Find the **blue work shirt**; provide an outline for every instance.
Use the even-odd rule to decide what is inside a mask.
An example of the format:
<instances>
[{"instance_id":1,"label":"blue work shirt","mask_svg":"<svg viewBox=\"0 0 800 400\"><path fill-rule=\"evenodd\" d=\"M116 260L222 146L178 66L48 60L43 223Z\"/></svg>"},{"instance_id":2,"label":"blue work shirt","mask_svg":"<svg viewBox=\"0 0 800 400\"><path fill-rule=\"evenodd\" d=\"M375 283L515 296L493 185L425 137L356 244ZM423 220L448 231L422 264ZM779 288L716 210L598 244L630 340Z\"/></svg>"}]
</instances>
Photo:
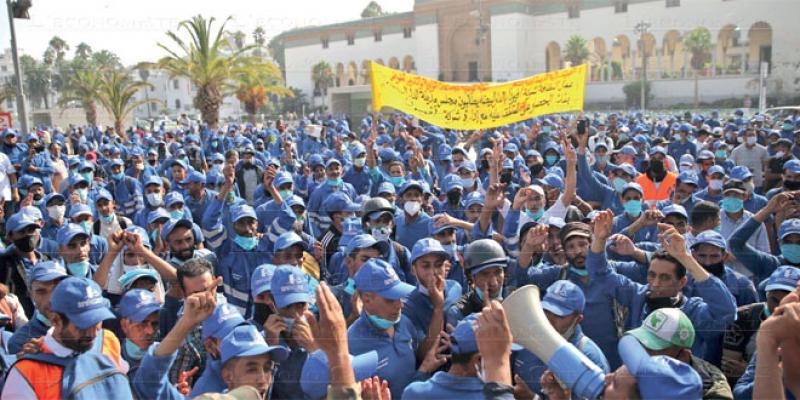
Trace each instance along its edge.
<instances>
[{"instance_id":1,"label":"blue work shirt","mask_svg":"<svg viewBox=\"0 0 800 400\"><path fill-rule=\"evenodd\" d=\"M440 371L434 374L429 380L418 382L413 382L404 389L402 396L402 400L413 399L425 400L430 399L437 399L482 400L485 398L483 392L484 383L477 377L465 377L452 375L446 372Z\"/></svg>"},{"instance_id":2,"label":"blue work shirt","mask_svg":"<svg viewBox=\"0 0 800 400\"><path fill-rule=\"evenodd\" d=\"M412 249L417 240L430 236L429 231L428 224L431 217L427 215L424 211L419 211L419 215L410 218L407 213L404 212L395 219L396 225L395 240L407 248Z\"/></svg>"},{"instance_id":3,"label":"blue work shirt","mask_svg":"<svg viewBox=\"0 0 800 400\"><path fill-rule=\"evenodd\" d=\"M290 350L288 358L280 362L276 369L273 384L272 394L273 398L282 399L300 399L304 398L304 393L301 386L300 381L302 369L307 359L309 354L307 350L301 347L297 347ZM289 348L287 344L282 340L281 345Z\"/></svg>"},{"instance_id":4,"label":"blue work shirt","mask_svg":"<svg viewBox=\"0 0 800 400\"><path fill-rule=\"evenodd\" d=\"M736 258L740 262L748 268L753 274L752 278L754 282L760 282L769 277L776 268L782 265L787 265L798 266L785 259L783 255L778 256L763 252L754 248L747 243L749 239L762 224L753 218L750 218L736 229L729 239L728 244L730 251Z\"/></svg>"},{"instance_id":5,"label":"blue work shirt","mask_svg":"<svg viewBox=\"0 0 800 400\"><path fill-rule=\"evenodd\" d=\"M656 242L658 233L657 226L656 224L643 227L632 236L628 232L628 228L636 219L642 217L633 218L627 213L616 215L613 219L613 223L612 234L621 233L631 238L635 243L640 242Z\"/></svg>"},{"instance_id":6,"label":"blue work shirt","mask_svg":"<svg viewBox=\"0 0 800 400\"><path fill-rule=\"evenodd\" d=\"M30 319L28 323L16 329L11 338L7 341L8 353L15 354L22 350L22 347L32 339L45 336L50 327L41 322L35 315Z\"/></svg>"},{"instance_id":7,"label":"blue work shirt","mask_svg":"<svg viewBox=\"0 0 800 400\"><path fill-rule=\"evenodd\" d=\"M405 298L402 313L410 319L417 331L416 340L422 342L427 335L433 312L433 307L429 295L423 292L422 288L419 286ZM443 313L459 300L462 295L462 289L459 283L449 280L445 280L444 300ZM444 329L444 325L440 328Z\"/></svg>"},{"instance_id":8,"label":"blue work shirt","mask_svg":"<svg viewBox=\"0 0 800 400\"><path fill-rule=\"evenodd\" d=\"M366 166L359 168L353 165L344 173L342 178L345 183L352 185L356 193L361 194L369 194L371 189L371 180Z\"/></svg>"},{"instance_id":9,"label":"blue work shirt","mask_svg":"<svg viewBox=\"0 0 800 400\"><path fill-rule=\"evenodd\" d=\"M738 307L758 302L759 297L752 280L729 267L725 266L721 276L717 276L725 285L733 296ZM694 285L694 279L690 277L689 282L682 292L689 297L698 297L701 295Z\"/></svg>"},{"instance_id":10,"label":"blue work shirt","mask_svg":"<svg viewBox=\"0 0 800 400\"><path fill-rule=\"evenodd\" d=\"M192 398L199 396L206 393L219 393L227 391L227 386L223 379L221 374L222 364L220 360L211 359L210 357L206 357L205 367L201 375L194 383L189 397Z\"/></svg>"}]
</instances>

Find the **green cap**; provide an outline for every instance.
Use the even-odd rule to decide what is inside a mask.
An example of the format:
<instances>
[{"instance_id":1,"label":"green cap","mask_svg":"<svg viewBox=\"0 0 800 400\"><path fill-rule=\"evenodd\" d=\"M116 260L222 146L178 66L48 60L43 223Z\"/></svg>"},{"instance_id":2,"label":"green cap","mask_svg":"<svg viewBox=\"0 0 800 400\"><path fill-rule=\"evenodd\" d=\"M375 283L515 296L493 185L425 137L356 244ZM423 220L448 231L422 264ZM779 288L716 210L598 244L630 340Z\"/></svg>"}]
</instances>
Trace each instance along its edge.
<instances>
[{"instance_id":1,"label":"green cap","mask_svg":"<svg viewBox=\"0 0 800 400\"><path fill-rule=\"evenodd\" d=\"M691 348L695 339L695 331L689 318L679 308L663 308L652 312L645 319L642 325L638 328L626 332L633 336L646 348L652 350L661 350L675 346L683 348Z\"/></svg>"}]
</instances>

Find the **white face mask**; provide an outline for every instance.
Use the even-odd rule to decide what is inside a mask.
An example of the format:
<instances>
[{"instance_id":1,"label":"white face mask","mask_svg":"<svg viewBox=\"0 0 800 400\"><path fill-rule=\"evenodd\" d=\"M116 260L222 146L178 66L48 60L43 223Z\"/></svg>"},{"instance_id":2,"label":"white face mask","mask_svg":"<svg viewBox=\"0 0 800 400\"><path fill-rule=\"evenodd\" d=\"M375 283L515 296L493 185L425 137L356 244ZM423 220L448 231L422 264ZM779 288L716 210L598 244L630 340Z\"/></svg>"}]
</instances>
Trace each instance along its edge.
<instances>
[{"instance_id":1,"label":"white face mask","mask_svg":"<svg viewBox=\"0 0 800 400\"><path fill-rule=\"evenodd\" d=\"M780 151L775 154L776 159L777 158L782 158L785 154L785 152L781 151Z\"/></svg>"},{"instance_id":2,"label":"white face mask","mask_svg":"<svg viewBox=\"0 0 800 400\"><path fill-rule=\"evenodd\" d=\"M752 137L748 137L746 138L747 144L752 145L756 144L757 140L757 137L753 136Z\"/></svg>"},{"instance_id":3,"label":"white face mask","mask_svg":"<svg viewBox=\"0 0 800 400\"><path fill-rule=\"evenodd\" d=\"M57 220L61 220L64 216L66 207L64 205L60 205L58 206L51 206L47 207L47 211L48 215L51 219Z\"/></svg>"},{"instance_id":4,"label":"white face mask","mask_svg":"<svg viewBox=\"0 0 800 400\"><path fill-rule=\"evenodd\" d=\"M123 273L125 273L133 271L142 269L146 269L145 265L138 264L132 265L122 264Z\"/></svg>"},{"instance_id":5,"label":"white face mask","mask_svg":"<svg viewBox=\"0 0 800 400\"><path fill-rule=\"evenodd\" d=\"M722 190L723 186L723 181L718 179L713 179L709 181L708 186L711 189L716 191L721 190Z\"/></svg>"},{"instance_id":6,"label":"white face mask","mask_svg":"<svg viewBox=\"0 0 800 400\"><path fill-rule=\"evenodd\" d=\"M162 201L162 197L160 193L150 193L146 195L148 202L153 206L157 207L161 205Z\"/></svg>"},{"instance_id":7,"label":"white face mask","mask_svg":"<svg viewBox=\"0 0 800 400\"><path fill-rule=\"evenodd\" d=\"M362 167L365 165L366 159L364 158L356 158L353 160L353 164L357 167Z\"/></svg>"},{"instance_id":8,"label":"white face mask","mask_svg":"<svg viewBox=\"0 0 800 400\"><path fill-rule=\"evenodd\" d=\"M404 208L405 212L412 216L414 216L418 214L421 208L421 203L417 201L409 201L404 203Z\"/></svg>"}]
</instances>

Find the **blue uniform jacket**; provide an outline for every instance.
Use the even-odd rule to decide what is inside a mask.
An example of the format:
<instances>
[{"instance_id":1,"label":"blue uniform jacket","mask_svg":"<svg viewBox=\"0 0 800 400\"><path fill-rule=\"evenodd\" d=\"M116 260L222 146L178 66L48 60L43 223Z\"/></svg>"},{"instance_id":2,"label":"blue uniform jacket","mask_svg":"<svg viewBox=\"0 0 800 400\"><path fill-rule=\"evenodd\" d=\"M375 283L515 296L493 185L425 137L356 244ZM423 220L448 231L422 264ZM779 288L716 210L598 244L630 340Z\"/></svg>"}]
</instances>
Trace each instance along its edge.
<instances>
[{"instance_id":1,"label":"blue uniform jacket","mask_svg":"<svg viewBox=\"0 0 800 400\"><path fill-rule=\"evenodd\" d=\"M755 287L752 280L725 265L723 275L718 277L725 285L733 296L738 306L742 306L758 302L759 298ZM693 278L689 277L689 282L682 292L689 297L699 297L701 294L695 287Z\"/></svg>"},{"instance_id":2,"label":"blue uniform jacket","mask_svg":"<svg viewBox=\"0 0 800 400\"><path fill-rule=\"evenodd\" d=\"M205 393L220 393L227 390L227 386L222 378L221 373L222 364L220 360L215 360L208 357L206 358L205 367L201 375L194 383L189 397L192 398L199 396Z\"/></svg>"},{"instance_id":3,"label":"blue uniform jacket","mask_svg":"<svg viewBox=\"0 0 800 400\"><path fill-rule=\"evenodd\" d=\"M129 218L133 218L139 210L144 209L143 190L141 183L129 176L125 176L120 180L110 179L105 188L112 193L119 212L124 216Z\"/></svg>"},{"instance_id":4,"label":"blue uniform jacket","mask_svg":"<svg viewBox=\"0 0 800 400\"><path fill-rule=\"evenodd\" d=\"M44 152L34 155L31 159L25 158L21 163L21 170L17 176L28 175L40 178L44 185L45 194L49 194L53 190L51 180L51 178L55 171L53 163L48 152ZM36 168L37 172L32 172L27 169L32 166Z\"/></svg>"},{"instance_id":5,"label":"blue uniform jacket","mask_svg":"<svg viewBox=\"0 0 800 400\"><path fill-rule=\"evenodd\" d=\"M429 232L428 223L431 217L427 215L424 211L420 211L418 215L411 222L407 221L408 216L404 211L400 216L395 219L396 225L395 237L396 241L411 250L419 238L424 238L429 236Z\"/></svg>"},{"instance_id":6,"label":"blue uniform jacket","mask_svg":"<svg viewBox=\"0 0 800 400\"><path fill-rule=\"evenodd\" d=\"M433 311L433 306L429 296L421 291L419 286L405 298L402 312L413 324L417 332L415 337L417 341L422 342L427 335ZM459 283L449 280L445 280L445 287L443 312L449 309L452 305L456 303L462 295L462 289Z\"/></svg>"},{"instance_id":7,"label":"blue uniform jacket","mask_svg":"<svg viewBox=\"0 0 800 400\"><path fill-rule=\"evenodd\" d=\"M7 343L8 351L12 354L17 354L30 339L41 337L46 335L47 331L50 327L45 325L34 315L28 323L16 329L16 330Z\"/></svg>"},{"instance_id":8,"label":"blue uniform jacket","mask_svg":"<svg viewBox=\"0 0 800 400\"><path fill-rule=\"evenodd\" d=\"M216 191L208 189L204 189L202 198L196 200L192 196L187 194L184 198L185 200L185 205L191 213L193 220L193 222L199 226L202 224L202 219L208 206L211 202L219 194Z\"/></svg>"},{"instance_id":9,"label":"blue uniform jacket","mask_svg":"<svg viewBox=\"0 0 800 400\"><path fill-rule=\"evenodd\" d=\"M331 220L328 214L322 208L323 202L335 191L342 191L349 197L351 201L354 201L357 195L353 186L345 182L341 188L335 188L327 184L323 183L316 188L311 194L307 204L307 210L308 217L312 225L317 232L325 232L331 224Z\"/></svg>"},{"instance_id":10,"label":"blue uniform jacket","mask_svg":"<svg viewBox=\"0 0 800 400\"><path fill-rule=\"evenodd\" d=\"M353 186L354 189L357 194L369 194L371 190L371 180L367 171L367 167L365 166L361 167L360 169L352 165L351 165L345 173L342 178L345 182Z\"/></svg>"},{"instance_id":11,"label":"blue uniform jacket","mask_svg":"<svg viewBox=\"0 0 800 400\"><path fill-rule=\"evenodd\" d=\"M718 365L721 357L722 339L725 329L736 318L736 304L732 295L718 278L711 276L707 280L695 284L700 297L688 297L680 308L691 320L698 335L692 350L697 356ZM600 284L602 296L609 300L614 300L627 309L627 316L625 320L625 331L637 328L649 313L645 302L648 286L635 282L615 271L607 261L605 251L598 253L589 251L586 261L586 266L590 276Z\"/></svg>"},{"instance_id":12,"label":"blue uniform jacket","mask_svg":"<svg viewBox=\"0 0 800 400\"><path fill-rule=\"evenodd\" d=\"M411 399L425 400L430 399L437 399L484 400L483 388L484 384L478 377L465 377L455 376L443 371L438 371L429 380L412 383L406 387L402 394L402 400Z\"/></svg>"},{"instance_id":13,"label":"blue uniform jacket","mask_svg":"<svg viewBox=\"0 0 800 400\"><path fill-rule=\"evenodd\" d=\"M733 388L733 397L737 400L749 400L753 399L753 394L755 379L757 353L754 353L743 375L739 379ZM785 398L789 400L794 400L795 398L789 390L785 388Z\"/></svg>"},{"instance_id":14,"label":"blue uniform jacket","mask_svg":"<svg viewBox=\"0 0 800 400\"><path fill-rule=\"evenodd\" d=\"M612 209L616 215L623 212L623 207L619 198L620 196L614 188L601 182L594 173L590 170L586 156L578 154L578 157L576 193L582 198L588 201L596 201L601 203L601 209Z\"/></svg>"},{"instance_id":15,"label":"blue uniform jacket","mask_svg":"<svg viewBox=\"0 0 800 400\"><path fill-rule=\"evenodd\" d=\"M147 351L141 362L139 369L132 381L131 385L138 398L145 399L178 400L182 400L186 399L169 380L169 372L177 356L177 351L168 356L155 356L153 353L159 343L154 343Z\"/></svg>"},{"instance_id":16,"label":"blue uniform jacket","mask_svg":"<svg viewBox=\"0 0 800 400\"><path fill-rule=\"evenodd\" d=\"M778 267L782 265L793 265L781 255L777 256L763 252L752 247L747 242L756 230L760 227L761 223L757 222L754 218L750 218L736 229L729 239L728 243L731 253L744 265L748 267L753 274L753 282L760 282L765 279Z\"/></svg>"},{"instance_id":17,"label":"blue uniform jacket","mask_svg":"<svg viewBox=\"0 0 800 400\"><path fill-rule=\"evenodd\" d=\"M635 243L642 242L657 242L658 232L656 225L647 226L641 229L632 237L628 233L628 228L635 220L630 217L628 213L624 213L616 216L613 219L613 223L612 234L620 233L630 237Z\"/></svg>"},{"instance_id":18,"label":"blue uniform jacket","mask_svg":"<svg viewBox=\"0 0 800 400\"><path fill-rule=\"evenodd\" d=\"M300 384L300 379L303 366L307 359L309 354L306 349L299 347L291 350L287 359L281 362L276 369L274 379L272 397L279 399L300 399L304 398L304 393ZM281 345L288 347L284 341Z\"/></svg>"}]
</instances>

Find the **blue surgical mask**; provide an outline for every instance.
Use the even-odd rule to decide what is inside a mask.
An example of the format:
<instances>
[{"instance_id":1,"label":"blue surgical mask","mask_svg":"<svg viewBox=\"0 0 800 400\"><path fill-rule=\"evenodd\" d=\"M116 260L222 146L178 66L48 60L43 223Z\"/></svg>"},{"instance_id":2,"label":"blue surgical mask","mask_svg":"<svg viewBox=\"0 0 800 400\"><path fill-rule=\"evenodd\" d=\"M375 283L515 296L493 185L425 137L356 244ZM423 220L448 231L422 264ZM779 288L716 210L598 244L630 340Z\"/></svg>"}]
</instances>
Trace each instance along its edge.
<instances>
[{"instance_id":1,"label":"blue surgical mask","mask_svg":"<svg viewBox=\"0 0 800 400\"><path fill-rule=\"evenodd\" d=\"M619 138L619 142L623 142L628 140L629 139L629 135L625 133L620 133L618 137Z\"/></svg>"},{"instance_id":2,"label":"blue surgical mask","mask_svg":"<svg viewBox=\"0 0 800 400\"><path fill-rule=\"evenodd\" d=\"M474 178L461 178L461 183L464 189L471 189L474 185Z\"/></svg>"},{"instance_id":3,"label":"blue surgical mask","mask_svg":"<svg viewBox=\"0 0 800 400\"><path fill-rule=\"evenodd\" d=\"M333 187L339 187L343 186L343 180L340 178L336 178L338 179L327 179L326 184Z\"/></svg>"},{"instance_id":4,"label":"blue surgical mask","mask_svg":"<svg viewBox=\"0 0 800 400\"><path fill-rule=\"evenodd\" d=\"M291 333L291 332L296 321L294 318L284 317L282 317L287 327L287 333Z\"/></svg>"},{"instance_id":5,"label":"blue surgical mask","mask_svg":"<svg viewBox=\"0 0 800 400\"><path fill-rule=\"evenodd\" d=\"M85 173L81 173L81 176L85 178L90 184L93 180L93 173L91 172L87 172Z\"/></svg>"},{"instance_id":6,"label":"blue surgical mask","mask_svg":"<svg viewBox=\"0 0 800 400\"><path fill-rule=\"evenodd\" d=\"M455 260L457 257L457 248L458 246L454 243L453 243L446 245L442 245L442 246L445 251L446 252L451 255L451 257Z\"/></svg>"},{"instance_id":7,"label":"blue surgical mask","mask_svg":"<svg viewBox=\"0 0 800 400\"><path fill-rule=\"evenodd\" d=\"M91 234L92 228L92 222L91 222L87 220L87 221L80 222L79 224L85 233L90 234Z\"/></svg>"},{"instance_id":8,"label":"blue surgical mask","mask_svg":"<svg viewBox=\"0 0 800 400\"><path fill-rule=\"evenodd\" d=\"M744 200L737 198L728 196L723 198L721 202L721 206L724 211L728 213L736 213L740 211L744 208Z\"/></svg>"},{"instance_id":9,"label":"blue surgical mask","mask_svg":"<svg viewBox=\"0 0 800 400\"><path fill-rule=\"evenodd\" d=\"M485 301L485 295L481 288L479 287L475 287L475 291L477 296L483 301ZM502 300L502 295L500 295L492 299L494 300L498 300L498 301Z\"/></svg>"},{"instance_id":10,"label":"blue surgical mask","mask_svg":"<svg viewBox=\"0 0 800 400\"><path fill-rule=\"evenodd\" d=\"M36 309L34 316L39 321L46 326L49 327L51 326L51 322L44 314L37 310Z\"/></svg>"},{"instance_id":11,"label":"blue surgical mask","mask_svg":"<svg viewBox=\"0 0 800 400\"><path fill-rule=\"evenodd\" d=\"M20 198L24 198L27 197L28 191L29 190L23 189L18 189L18 191Z\"/></svg>"},{"instance_id":12,"label":"blue surgical mask","mask_svg":"<svg viewBox=\"0 0 800 400\"><path fill-rule=\"evenodd\" d=\"M387 330L392 327L400 321L400 317L394 321L388 320L378 317L374 315L367 314L369 320L374 326L380 330Z\"/></svg>"},{"instance_id":13,"label":"blue surgical mask","mask_svg":"<svg viewBox=\"0 0 800 400\"><path fill-rule=\"evenodd\" d=\"M343 291L349 295L353 295L355 291L355 282L353 278L348 278L346 284Z\"/></svg>"},{"instance_id":14,"label":"blue surgical mask","mask_svg":"<svg viewBox=\"0 0 800 400\"><path fill-rule=\"evenodd\" d=\"M641 214L642 210L642 200L629 200L624 203L624 208L626 213L627 213L633 217L637 217Z\"/></svg>"},{"instance_id":15,"label":"blue surgical mask","mask_svg":"<svg viewBox=\"0 0 800 400\"><path fill-rule=\"evenodd\" d=\"M254 236L247 237L238 235L235 235L234 242L242 248L247 251L254 249L258 244L258 238Z\"/></svg>"},{"instance_id":16,"label":"blue surgical mask","mask_svg":"<svg viewBox=\"0 0 800 400\"><path fill-rule=\"evenodd\" d=\"M544 214L544 211L541 207L539 210L535 211L535 212L528 209L525 210L525 214L533 221L538 222Z\"/></svg>"},{"instance_id":17,"label":"blue surgical mask","mask_svg":"<svg viewBox=\"0 0 800 400\"><path fill-rule=\"evenodd\" d=\"M110 223L112 222L114 218L114 214L112 213L107 216L101 216L101 220L105 223Z\"/></svg>"},{"instance_id":18,"label":"blue surgical mask","mask_svg":"<svg viewBox=\"0 0 800 400\"><path fill-rule=\"evenodd\" d=\"M721 233L721 225L718 225L711 229L714 231L718 233Z\"/></svg>"},{"instance_id":19,"label":"blue surgical mask","mask_svg":"<svg viewBox=\"0 0 800 400\"><path fill-rule=\"evenodd\" d=\"M278 192L280 193L279 194L283 200L287 200L292 197L293 193L293 191L291 190L282 190Z\"/></svg>"},{"instance_id":20,"label":"blue surgical mask","mask_svg":"<svg viewBox=\"0 0 800 400\"><path fill-rule=\"evenodd\" d=\"M124 176L124 172L119 172L121 173L112 174L111 177L112 179L117 180L121 180Z\"/></svg>"},{"instance_id":21,"label":"blue surgical mask","mask_svg":"<svg viewBox=\"0 0 800 400\"><path fill-rule=\"evenodd\" d=\"M551 166L555 164L558 160L558 156L554 155L546 155L545 157L545 161L548 166Z\"/></svg>"},{"instance_id":22,"label":"blue surgical mask","mask_svg":"<svg viewBox=\"0 0 800 400\"><path fill-rule=\"evenodd\" d=\"M794 125L791 123L784 123L783 126L783 130L788 131L792 130L794 129Z\"/></svg>"},{"instance_id":23,"label":"blue surgical mask","mask_svg":"<svg viewBox=\"0 0 800 400\"><path fill-rule=\"evenodd\" d=\"M184 214L184 211L182 210L174 210L169 212L172 219L182 219Z\"/></svg>"},{"instance_id":24,"label":"blue surgical mask","mask_svg":"<svg viewBox=\"0 0 800 400\"><path fill-rule=\"evenodd\" d=\"M82 277L87 277L90 266L90 264L87 260L79 262L71 263L67 264L66 268L71 275L77 277L84 278Z\"/></svg>"},{"instance_id":25,"label":"blue surgical mask","mask_svg":"<svg viewBox=\"0 0 800 400\"><path fill-rule=\"evenodd\" d=\"M541 129L542 133L550 133L552 131L552 127L548 125L549 126L543 126Z\"/></svg>"},{"instance_id":26,"label":"blue surgical mask","mask_svg":"<svg viewBox=\"0 0 800 400\"><path fill-rule=\"evenodd\" d=\"M724 150L718 150L716 151L715 152L715 158L726 158L727 156L727 152Z\"/></svg>"},{"instance_id":27,"label":"blue surgical mask","mask_svg":"<svg viewBox=\"0 0 800 400\"><path fill-rule=\"evenodd\" d=\"M158 232L158 228L154 229L150 232L150 236L152 243L155 243L156 239L157 241Z\"/></svg>"},{"instance_id":28,"label":"blue surgical mask","mask_svg":"<svg viewBox=\"0 0 800 400\"><path fill-rule=\"evenodd\" d=\"M570 267L570 271L581 277L585 277L588 276L588 272L585 268L581 269L571 266Z\"/></svg>"},{"instance_id":29,"label":"blue surgical mask","mask_svg":"<svg viewBox=\"0 0 800 400\"><path fill-rule=\"evenodd\" d=\"M608 156L606 155L596 155L595 158L596 162L599 163L607 163L608 161Z\"/></svg>"},{"instance_id":30,"label":"blue surgical mask","mask_svg":"<svg viewBox=\"0 0 800 400\"><path fill-rule=\"evenodd\" d=\"M147 349L142 349L130 340L131 339L126 338L124 342L125 349L126 353L131 359L136 360L141 360L147 352Z\"/></svg>"},{"instance_id":31,"label":"blue surgical mask","mask_svg":"<svg viewBox=\"0 0 800 400\"><path fill-rule=\"evenodd\" d=\"M621 193L623 189L628 182L623 179L619 177L615 177L613 181L613 183L615 190L619 193Z\"/></svg>"},{"instance_id":32,"label":"blue surgical mask","mask_svg":"<svg viewBox=\"0 0 800 400\"><path fill-rule=\"evenodd\" d=\"M392 184L394 186L397 188L401 187L405 182L405 181L404 177L400 176L395 176L397 177L390 177L389 180Z\"/></svg>"},{"instance_id":33,"label":"blue surgical mask","mask_svg":"<svg viewBox=\"0 0 800 400\"><path fill-rule=\"evenodd\" d=\"M785 243L780 245L780 249L783 256L786 260L793 264L800 264L800 244Z\"/></svg>"},{"instance_id":34,"label":"blue surgical mask","mask_svg":"<svg viewBox=\"0 0 800 400\"><path fill-rule=\"evenodd\" d=\"M88 198L88 189L86 188L82 188L80 189L76 189L81 200L82 201L86 201Z\"/></svg>"}]
</instances>

